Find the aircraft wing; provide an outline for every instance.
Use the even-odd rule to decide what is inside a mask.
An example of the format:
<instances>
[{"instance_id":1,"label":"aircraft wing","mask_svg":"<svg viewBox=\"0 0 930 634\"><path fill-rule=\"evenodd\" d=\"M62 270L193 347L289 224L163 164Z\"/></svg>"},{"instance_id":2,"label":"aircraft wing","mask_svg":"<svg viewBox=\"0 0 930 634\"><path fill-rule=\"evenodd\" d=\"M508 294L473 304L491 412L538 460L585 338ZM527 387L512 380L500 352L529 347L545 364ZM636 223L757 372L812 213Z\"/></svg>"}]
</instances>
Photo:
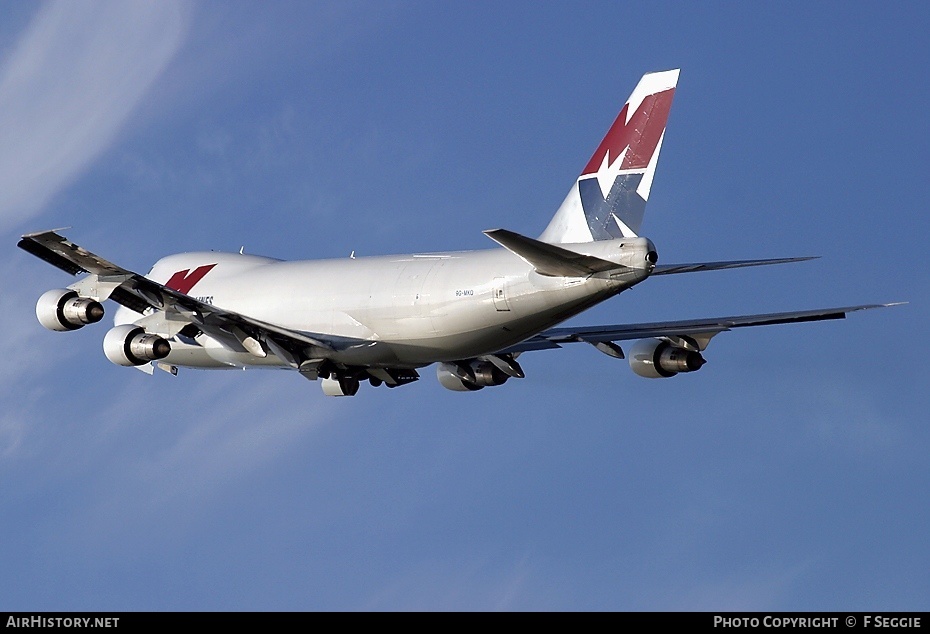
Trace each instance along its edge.
<instances>
[{"instance_id":1,"label":"aircraft wing","mask_svg":"<svg viewBox=\"0 0 930 634\"><path fill-rule=\"evenodd\" d=\"M205 303L116 265L77 245L52 230L24 235L18 244L20 248L71 274L89 273L90 277L77 283L90 296L101 301L108 298L142 315L139 322L153 327L154 332L172 337L190 324L235 350L244 350L263 357L267 349L293 367L303 367L306 362L347 343L317 334L288 329Z\"/></svg>"},{"instance_id":2,"label":"aircraft wing","mask_svg":"<svg viewBox=\"0 0 930 634\"><path fill-rule=\"evenodd\" d=\"M616 341L655 338L667 338L689 349L703 350L711 338L721 332L743 327L842 319L850 312L892 306L898 304L872 304L857 306L800 311L648 323L570 328L554 328L541 333L499 353L515 353L561 347L565 343L585 342L612 356L623 356L616 346L606 345Z\"/></svg>"}]
</instances>

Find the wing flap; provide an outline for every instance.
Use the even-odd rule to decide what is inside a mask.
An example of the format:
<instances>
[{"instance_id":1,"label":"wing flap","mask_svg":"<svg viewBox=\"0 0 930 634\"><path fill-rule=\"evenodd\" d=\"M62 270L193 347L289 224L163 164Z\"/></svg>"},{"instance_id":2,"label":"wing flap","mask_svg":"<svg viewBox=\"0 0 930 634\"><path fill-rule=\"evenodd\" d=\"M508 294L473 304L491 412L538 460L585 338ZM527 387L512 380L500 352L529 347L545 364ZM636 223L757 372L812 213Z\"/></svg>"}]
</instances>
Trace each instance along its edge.
<instances>
[{"instance_id":1,"label":"wing flap","mask_svg":"<svg viewBox=\"0 0 930 634\"><path fill-rule=\"evenodd\" d=\"M40 242L24 236L17 244L18 247L31 254L72 275L77 275L78 273L87 272L84 268L46 246Z\"/></svg>"},{"instance_id":2,"label":"wing flap","mask_svg":"<svg viewBox=\"0 0 930 634\"><path fill-rule=\"evenodd\" d=\"M117 287L110 296L110 299L140 314L152 305L149 301L136 295L123 287Z\"/></svg>"},{"instance_id":3,"label":"wing flap","mask_svg":"<svg viewBox=\"0 0 930 634\"><path fill-rule=\"evenodd\" d=\"M84 249L58 234L53 230L24 235L18 244L19 247L56 266L74 274L81 272L86 272L104 276L134 274Z\"/></svg>"}]
</instances>

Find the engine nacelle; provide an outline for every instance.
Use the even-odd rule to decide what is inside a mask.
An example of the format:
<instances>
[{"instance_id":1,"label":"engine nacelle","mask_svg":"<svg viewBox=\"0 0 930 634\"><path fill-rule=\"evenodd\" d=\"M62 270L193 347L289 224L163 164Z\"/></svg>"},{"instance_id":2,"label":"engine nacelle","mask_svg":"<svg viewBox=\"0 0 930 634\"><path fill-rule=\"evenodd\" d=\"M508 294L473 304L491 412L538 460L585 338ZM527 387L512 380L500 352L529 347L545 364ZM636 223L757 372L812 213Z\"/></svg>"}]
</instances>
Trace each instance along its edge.
<instances>
[{"instance_id":1,"label":"engine nacelle","mask_svg":"<svg viewBox=\"0 0 930 634\"><path fill-rule=\"evenodd\" d=\"M142 327L131 325L121 325L113 328L104 336L103 347L106 356L112 363L123 366L135 366L142 365L148 362L164 358L170 353L171 349L169 342L160 336L146 333Z\"/></svg>"},{"instance_id":2,"label":"engine nacelle","mask_svg":"<svg viewBox=\"0 0 930 634\"><path fill-rule=\"evenodd\" d=\"M41 325L50 330L64 332L78 329L87 324L99 322L104 317L104 308L100 303L90 298L80 297L76 291L65 289L54 289L43 294L39 299L36 305L36 315Z\"/></svg>"},{"instance_id":3,"label":"engine nacelle","mask_svg":"<svg viewBox=\"0 0 930 634\"><path fill-rule=\"evenodd\" d=\"M454 364L446 363L440 363L437 367L437 377L441 385L447 389L460 392L481 390L483 386L478 385L472 382L459 378L460 371Z\"/></svg>"},{"instance_id":4,"label":"engine nacelle","mask_svg":"<svg viewBox=\"0 0 930 634\"><path fill-rule=\"evenodd\" d=\"M666 341L658 339L639 340L631 347L628 355L630 367L637 375L648 378L666 378L674 376L679 373L697 371L704 365L705 360L699 352L675 346Z\"/></svg>"},{"instance_id":5,"label":"engine nacelle","mask_svg":"<svg viewBox=\"0 0 930 634\"><path fill-rule=\"evenodd\" d=\"M353 396L358 392L360 384L358 378L350 378L344 377L340 378L332 376L321 379L322 389L325 395L332 396Z\"/></svg>"},{"instance_id":6,"label":"engine nacelle","mask_svg":"<svg viewBox=\"0 0 930 634\"><path fill-rule=\"evenodd\" d=\"M490 362L478 360L473 360L469 362L453 363L440 363L437 367L437 378L442 386L454 391L476 391L488 386L495 386L504 384L510 377Z\"/></svg>"},{"instance_id":7,"label":"engine nacelle","mask_svg":"<svg viewBox=\"0 0 930 634\"><path fill-rule=\"evenodd\" d=\"M471 362L470 366L475 378L475 382L480 386L495 386L504 384L510 377L491 363L486 361L476 361Z\"/></svg>"}]
</instances>

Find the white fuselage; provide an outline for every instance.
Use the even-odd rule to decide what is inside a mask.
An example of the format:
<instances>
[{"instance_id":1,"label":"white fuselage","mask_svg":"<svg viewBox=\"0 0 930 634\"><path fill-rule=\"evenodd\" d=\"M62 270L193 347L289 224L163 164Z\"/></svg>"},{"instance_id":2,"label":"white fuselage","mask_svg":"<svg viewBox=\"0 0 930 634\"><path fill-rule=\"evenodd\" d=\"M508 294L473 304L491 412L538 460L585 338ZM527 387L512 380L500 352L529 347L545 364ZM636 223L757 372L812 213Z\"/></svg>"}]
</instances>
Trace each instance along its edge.
<instances>
[{"instance_id":1,"label":"white fuselage","mask_svg":"<svg viewBox=\"0 0 930 634\"><path fill-rule=\"evenodd\" d=\"M186 293L209 304L291 330L346 340L344 346L326 356L341 364L377 367L420 367L438 361L456 361L500 351L546 329L645 279L653 269L644 255L655 247L644 237L559 246L624 265L626 269L582 277L549 277L538 274L531 265L507 249L291 262L234 253L206 252L177 254L159 260L146 277L165 285L177 273L217 264ZM197 367L282 366L283 361L272 353L262 357L229 347L203 334L195 338L175 337L166 364ZM116 314L117 325L137 321L140 315L122 307Z\"/></svg>"}]
</instances>

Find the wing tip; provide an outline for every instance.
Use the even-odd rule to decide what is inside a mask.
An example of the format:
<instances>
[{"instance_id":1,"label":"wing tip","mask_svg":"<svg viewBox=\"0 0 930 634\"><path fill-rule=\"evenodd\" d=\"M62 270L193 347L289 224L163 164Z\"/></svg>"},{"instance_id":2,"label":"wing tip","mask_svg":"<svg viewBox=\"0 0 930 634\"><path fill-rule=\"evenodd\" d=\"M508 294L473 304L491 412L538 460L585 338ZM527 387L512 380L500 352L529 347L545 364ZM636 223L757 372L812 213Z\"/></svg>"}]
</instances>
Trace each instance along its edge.
<instances>
[{"instance_id":1,"label":"wing tip","mask_svg":"<svg viewBox=\"0 0 930 634\"><path fill-rule=\"evenodd\" d=\"M28 233L21 236L21 239L31 239L45 235L49 235L56 234L60 231L65 231L74 228L71 226L66 226L57 228Z\"/></svg>"}]
</instances>

